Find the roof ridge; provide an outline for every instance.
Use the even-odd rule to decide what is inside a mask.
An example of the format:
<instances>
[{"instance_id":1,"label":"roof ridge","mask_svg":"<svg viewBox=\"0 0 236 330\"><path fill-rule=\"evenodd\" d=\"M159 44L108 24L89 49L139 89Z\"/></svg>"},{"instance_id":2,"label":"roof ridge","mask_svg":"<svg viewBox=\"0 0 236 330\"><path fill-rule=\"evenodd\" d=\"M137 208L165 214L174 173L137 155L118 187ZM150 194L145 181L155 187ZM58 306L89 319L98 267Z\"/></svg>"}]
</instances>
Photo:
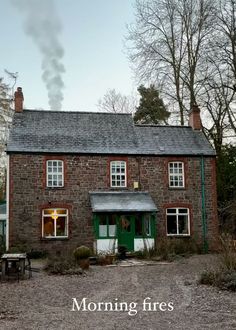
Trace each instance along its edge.
<instances>
[{"instance_id":1,"label":"roof ridge","mask_svg":"<svg viewBox=\"0 0 236 330\"><path fill-rule=\"evenodd\" d=\"M114 113L108 112L90 111L81 111L77 110L73 111L74 110L69 111L65 110L54 110L32 109L24 109L22 113L27 112L40 112L45 113L72 113L89 114L95 114L112 115L131 115L132 117L132 113Z\"/></svg>"},{"instance_id":2,"label":"roof ridge","mask_svg":"<svg viewBox=\"0 0 236 330\"><path fill-rule=\"evenodd\" d=\"M191 128L192 130L192 127L187 125L163 125L147 124L135 124L135 127L158 127L173 128L173 127L180 128Z\"/></svg>"}]
</instances>

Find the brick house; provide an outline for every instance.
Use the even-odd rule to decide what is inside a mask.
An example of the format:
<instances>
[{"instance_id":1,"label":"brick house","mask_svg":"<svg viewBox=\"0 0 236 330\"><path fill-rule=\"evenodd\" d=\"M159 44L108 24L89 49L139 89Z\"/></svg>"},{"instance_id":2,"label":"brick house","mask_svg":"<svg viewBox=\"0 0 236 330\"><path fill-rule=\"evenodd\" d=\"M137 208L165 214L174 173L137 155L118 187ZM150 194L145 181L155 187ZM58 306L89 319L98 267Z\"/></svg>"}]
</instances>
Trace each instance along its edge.
<instances>
[{"instance_id":1,"label":"brick house","mask_svg":"<svg viewBox=\"0 0 236 330\"><path fill-rule=\"evenodd\" d=\"M7 148L8 162L8 195L7 248L23 243L34 249L51 251L75 247L82 244L88 245L98 251L112 251L120 245L124 245L131 251L153 246L157 240L166 237L177 237L187 240L193 238L198 244L207 246L211 249L215 249L218 236L215 165L215 152L207 141L201 130L200 111L196 105L192 110L189 121L190 126L176 126L134 125L131 114L121 114L78 112L23 110L23 95L20 87L15 94L15 114Z\"/></svg>"}]
</instances>

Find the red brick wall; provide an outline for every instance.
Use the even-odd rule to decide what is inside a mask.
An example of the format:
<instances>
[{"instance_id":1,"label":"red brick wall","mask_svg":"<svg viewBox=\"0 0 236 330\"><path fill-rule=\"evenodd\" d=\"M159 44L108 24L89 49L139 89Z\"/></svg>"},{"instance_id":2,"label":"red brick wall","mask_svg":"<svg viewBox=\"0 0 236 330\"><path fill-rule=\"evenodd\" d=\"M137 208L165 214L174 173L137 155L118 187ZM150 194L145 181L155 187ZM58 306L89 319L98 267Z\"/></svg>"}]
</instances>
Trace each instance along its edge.
<instances>
[{"instance_id":1,"label":"red brick wall","mask_svg":"<svg viewBox=\"0 0 236 330\"><path fill-rule=\"evenodd\" d=\"M30 247L36 249L57 249L74 247L81 244L85 244L92 247L94 238L93 232L92 217L89 196L89 191L104 190L117 190L117 188L109 188L109 161L115 158L108 156L87 156L55 155L55 156L16 154L10 156L10 246L25 242ZM202 226L200 157L130 157L123 157L128 163L127 168L128 186L126 190L133 190L133 181L139 181L141 191L149 191L159 211L157 215L157 229L158 237L166 236L166 207L187 205L190 209L191 235L202 245ZM65 207L69 209L69 239L46 240L41 238L41 218L42 208ZM210 157L205 159L206 194L206 208L208 227L207 237L211 248L215 247L218 235L218 228L216 198L215 159ZM45 165L47 160L52 158L64 160L65 175L63 188L47 188L45 184L46 180L46 170ZM185 162L185 188L178 189L168 188L168 162L173 160Z\"/></svg>"}]
</instances>

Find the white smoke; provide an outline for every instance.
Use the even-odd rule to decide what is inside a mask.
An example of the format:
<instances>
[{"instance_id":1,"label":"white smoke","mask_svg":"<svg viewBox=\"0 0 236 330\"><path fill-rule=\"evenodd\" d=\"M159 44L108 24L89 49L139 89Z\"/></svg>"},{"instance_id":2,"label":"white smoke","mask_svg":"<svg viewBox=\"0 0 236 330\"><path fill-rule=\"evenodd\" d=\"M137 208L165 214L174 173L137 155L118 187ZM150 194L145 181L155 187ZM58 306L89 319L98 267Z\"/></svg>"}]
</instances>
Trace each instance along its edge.
<instances>
[{"instance_id":1,"label":"white smoke","mask_svg":"<svg viewBox=\"0 0 236 330\"><path fill-rule=\"evenodd\" d=\"M59 40L59 36L61 32L62 28L59 17L58 17L55 9L54 0L12 0L12 3L25 15L25 22L24 26L25 32L34 40L42 55L42 78L45 83L48 92L49 104L51 109L60 110L62 105L64 84L62 78L62 76L65 71L64 65L62 63L64 52L63 48Z\"/></svg>"}]
</instances>

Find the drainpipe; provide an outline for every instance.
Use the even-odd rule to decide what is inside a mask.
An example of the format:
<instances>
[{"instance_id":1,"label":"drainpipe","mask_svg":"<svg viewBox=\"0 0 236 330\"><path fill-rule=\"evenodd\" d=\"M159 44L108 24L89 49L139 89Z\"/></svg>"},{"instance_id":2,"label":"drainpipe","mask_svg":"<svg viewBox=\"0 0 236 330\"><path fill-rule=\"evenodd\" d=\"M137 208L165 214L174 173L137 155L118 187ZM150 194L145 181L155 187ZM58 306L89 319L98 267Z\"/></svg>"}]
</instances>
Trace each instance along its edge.
<instances>
[{"instance_id":1,"label":"drainpipe","mask_svg":"<svg viewBox=\"0 0 236 330\"><path fill-rule=\"evenodd\" d=\"M208 251L207 231L206 215L205 196L205 164L203 155L201 155L201 202L202 214L202 218L203 236L203 249L204 253L207 253Z\"/></svg>"}]
</instances>

